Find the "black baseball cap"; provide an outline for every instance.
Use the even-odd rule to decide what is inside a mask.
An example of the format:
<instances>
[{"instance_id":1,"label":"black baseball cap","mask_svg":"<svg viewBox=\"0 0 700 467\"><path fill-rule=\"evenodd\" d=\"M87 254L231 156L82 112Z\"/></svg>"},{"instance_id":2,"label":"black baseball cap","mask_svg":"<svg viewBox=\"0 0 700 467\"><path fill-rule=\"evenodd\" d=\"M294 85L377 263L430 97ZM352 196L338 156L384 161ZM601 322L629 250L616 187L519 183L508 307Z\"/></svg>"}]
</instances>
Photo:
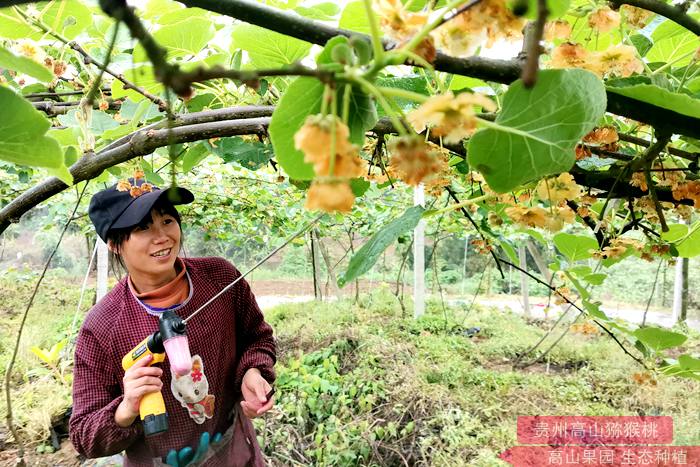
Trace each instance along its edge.
<instances>
[{"instance_id":1,"label":"black baseball cap","mask_svg":"<svg viewBox=\"0 0 700 467\"><path fill-rule=\"evenodd\" d=\"M164 190L145 182L145 180L140 178L135 180L131 178L127 181L123 181L97 193L91 199L88 212L90 218L100 238L107 243L107 234L110 229L126 228L138 225L150 212L155 203L162 198L166 198L172 205L190 204L194 199L193 194L187 189L180 187L171 187Z\"/></svg>"}]
</instances>

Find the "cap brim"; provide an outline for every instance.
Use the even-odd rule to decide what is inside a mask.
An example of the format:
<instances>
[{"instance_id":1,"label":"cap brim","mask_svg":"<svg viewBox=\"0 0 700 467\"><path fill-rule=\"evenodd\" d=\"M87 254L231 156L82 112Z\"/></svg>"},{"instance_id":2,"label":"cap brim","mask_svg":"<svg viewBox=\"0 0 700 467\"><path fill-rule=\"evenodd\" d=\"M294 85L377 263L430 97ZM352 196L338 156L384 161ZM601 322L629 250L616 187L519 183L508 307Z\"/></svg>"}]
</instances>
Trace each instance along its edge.
<instances>
[{"instance_id":1,"label":"cap brim","mask_svg":"<svg viewBox=\"0 0 700 467\"><path fill-rule=\"evenodd\" d=\"M161 197L166 197L171 204L175 205L190 204L194 199L193 194L187 189L180 187L173 187L163 190L156 190L142 195L134 199L134 200L114 222L109 229L126 228L131 227L139 224L150 212L153 206Z\"/></svg>"}]
</instances>

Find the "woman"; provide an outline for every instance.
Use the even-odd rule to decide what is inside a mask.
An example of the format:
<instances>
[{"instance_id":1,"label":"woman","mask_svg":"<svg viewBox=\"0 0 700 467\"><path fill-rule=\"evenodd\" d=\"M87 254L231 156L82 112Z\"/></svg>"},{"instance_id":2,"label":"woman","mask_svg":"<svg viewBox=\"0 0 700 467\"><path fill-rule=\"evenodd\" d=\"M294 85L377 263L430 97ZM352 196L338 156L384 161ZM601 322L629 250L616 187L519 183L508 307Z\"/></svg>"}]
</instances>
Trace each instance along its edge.
<instances>
[{"instance_id":1,"label":"woman","mask_svg":"<svg viewBox=\"0 0 700 467\"><path fill-rule=\"evenodd\" d=\"M180 258L181 238L180 217L173 205L191 203L195 197L184 188L159 189L138 179L131 179L94 194L90 204L89 215L98 233L129 273L88 314L77 338L73 387L73 410L70 422L70 438L78 452L88 457L103 457L126 450L125 466L186 465L225 466L264 465L250 418L263 414L273 406L273 399L267 400L274 377L276 350L271 328L264 320L248 284L243 280L209 305L186 325L192 362L192 371L189 375L174 377L165 360L162 368L148 365L152 357L146 357L124 372L121 365L122 358L140 342L158 329L158 316L169 309L184 319L240 275L238 270L222 258ZM162 391L168 416L168 430L155 436L145 437L139 416L139 402L143 395L155 391Z\"/></svg>"}]
</instances>

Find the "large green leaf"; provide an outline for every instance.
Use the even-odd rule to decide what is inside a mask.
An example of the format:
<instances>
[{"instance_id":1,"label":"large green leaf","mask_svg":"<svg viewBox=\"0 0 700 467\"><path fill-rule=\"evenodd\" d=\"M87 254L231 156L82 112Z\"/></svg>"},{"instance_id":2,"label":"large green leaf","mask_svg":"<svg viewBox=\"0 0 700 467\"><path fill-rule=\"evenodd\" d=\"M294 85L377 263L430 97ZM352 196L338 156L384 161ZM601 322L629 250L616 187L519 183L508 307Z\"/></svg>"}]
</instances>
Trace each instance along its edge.
<instances>
[{"instance_id":1,"label":"large green leaf","mask_svg":"<svg viewBox=\"0 0 700 467\"><path fill-rule=\"evenodd\" d=\"M694 357L690 355L684 354L678 357L678 363L681 368L685 370L696 371L700 371L700 359Z\"/></svg>"},{"instance_id":2,"label":"large green leaf","mask_svg":"<svg viewBox=\"0 0 700 467\"><path fill-rule=\"evenodd\" d=\"M580 260L590 258L591 256L590 250L598 250L598 243L594 238L586 236L567 234L569 233L560 232L553 237L554 244L557 248L571 263Z\"/></svg>"},{"instance_id":3,"label":"large green leaf","mask_svg":"<svg viewBox=\"0 0 700 467\"><path fill-rule=\"evenodd\" d=\"M400 235L415 228L422 216L425 210L420 206L415 206L410 208L400 217L394 220L373 235L368 242L363 245L352 257L345 273L340 276L337 284L341 287L365 273L375 264L379 256L390 245L397 240Z\"/></svg>"},{"instance_id":4,"label":"large green leaf","mask_svg":"<svg viewBox=\"0 0 700 467\"><path fill-rule=\"evenodd\" d=\"M78 0L55 0L51 2L42 2L34 5L40 13L39 19L51 29L69 39L74 38L92 24L92 14L89 8L82 2ZM37 28L29 26L19 14L9 8L0 9L0 36L12 39L29 39L38 40L44 37L44 33Z\"/></svg>"},{"instance_id":5,"label":"large green leaf","mask_svg":"<svg viewBox=\"0 0 700 467\"><path fill-rule=\"evenodd\" d=\"M697 36L687 29L671 20L667 19L655 29L652 35L653 45L645 57L652 62L674 62L674 66L682 66L687 64L691 61L693 53L700 45L700 40ZM696 17L700 17L700 15L695 15Z\"/></svg>"},{"instance_id":6,"label":"large green leaf","mask_svg":"<svg viewBox=\"0 0 700 467\"><path fill-rule=\"evenodd\" d=\"M295 148L294 141L294 135L302 126L307 116L319 113L324 90L324 85L314 78L298 77L289 87L282 97L273 114L269 128L270 137L273 145L276 158L290 178L301 180L309 180L315 178L312 165L304 162L304 154ZM377 118L376 109L368 95L358 88L353 88L351 93L349 117L347 123L350 130L350 141L361 146L366 131L375 125ZM342 99L343 85L338 90L338 99Z\"/></svg>"},{"instance_id":7,"label":"large green leaf","mask_svg":"<svg viewBox=\"0 0 700 467\"><path fill-rule=\"evenodd\" d=\"M524 183L536 180L545 176L569 170L575 161L574 148L580 138L589 132L604 113L606 105L605 89L598 77L587 71L575 69L561 70L545 70L540 72L537 83L532 89L526 89L521 80L516 81L505 94L502 110L494 122L503 128L485 128L474 134L470 140L468 150L470 166L481 172L491 188L500 193L509 191Z\"/></svg>"},{"instance_id":8,"label":"large green leaf","mask_svg":"<svg viewBox=\"0 0 700 467\"><path fill-rule=\"evenodd\" d=\"M310 43L259 27L247 24L240 24L235 27L232 35L235 46L247 51L251 67L256 68L275 68L295 63L305 57L309 52L311 47Z\"/></svg>"},{"instance_id":9,"label":"large green leaf","mask_svg":"<svg viewBox=\"0 0 700 467\"><path fill-rule=\"evenodd\" d=\"M676 93L652 84L638 84L629 86L608 86L607 91L625 96L685 115L700 119L700 100L684 94Z\"/></svg>"},{"instance_id":10,"label":"large green leaf","mask_svg":"<svg viewBox=\"0 0 700 467\"><path fill-rule=\"evenodd\" d=\"M339 26L340 28L363 33L368 34L370 33L370 28L364 6L362 1L354 1L347 4L342 13L339 22Z\"/></svg>"},{"instance_id":11,"label":"large green leaf","mask_svg":"<svg viewBox=\"0 0 700 467\"><path fill-rule=\"evenodd\" d=\"M0 107L3 116L0 120L0 159L22 165L59 169L64 166L64 153L56 140L45 135L50 126L50 122L27 101L9 89L0 86Z\"/></svg>"},{"instance_id":12,"label":"large green leaf","mask_svg":"<svg viewBox=\"0 0 700 467\"><path fill-rule=\"evenodd\" d=\"M390 77L377 79L377 85L383 87L396 88L409 91L420 94L426 95L430 95L427 85L426 78L421 76L403 76L401 77ZM418 104L413 100L395 97L390 98L405 114L418 106ZM379 116L386 116L384 109L380 107L379 112Z\"/></svg>"},{"instance_id":13,"label":"large green leaf","mask_svg":"<svg viewBox=\"0 0 700 467\"><path fill-rule=\"evenodd\" d=\"M153 35L157 42L162 46L166 48L170 59L178 57L193 56L199 53L213 38L215 34L215 30L213 24L209 19L195 16L181 22L164 26L157 30ZM147 62L148 58L142 46L139 43L134 49L133 57L135 62Z\"/></svg>"},{"instance_id":14,"label":"large green leaf","mask_svg":"<svg viewBox=\"0 0 700 467\"><path fill-rule=\"evenodd\" d=\"M277 160L290 178L301 180L309 180L314 178L314 173L312 165L304 162L304 154L295 148L294 135L302 126L307 116L319 112L324 90L324 85L314 78L298 77L287 89L273 113L269 127L269 131L275 154Z\"/></svg>"},{"instance_id":15,"label":"large green leaf","mask_svg":"<svg viewBox=\"0 0 700 467\"><path fill-rule=\"evenodd\" d=\"M633 334L636 338L640 340L645 344L653 349L658 351L682 345L687 339L686 335L670 331L656 327L646 327L635 330Z\"/></svg>"},{"instance_id":16,"label":"large green leaf","mask_svg":"<svg viewBox=\"0 0 700 467\"><path fill-rule=\"evenodd\" d=\"M53 80L54 75L48 68L26 57L21 56L17 56L0 46L0 68L10 69L17 72L26 74L41 81L46 82Z\"/></svg>"},{"instance_id":17,"label":"large green leaf","mask_svg":"<svg viewBox=\"0 0 700 467\"><path fill-rule=\"evenodd\" d=\"M669 231L661 234L663 240L673 243L680 257L691 258L700 255L700 224L696 223L691 227L683 224L673 224L669 225Z\"/></svg>"}]
</instances>

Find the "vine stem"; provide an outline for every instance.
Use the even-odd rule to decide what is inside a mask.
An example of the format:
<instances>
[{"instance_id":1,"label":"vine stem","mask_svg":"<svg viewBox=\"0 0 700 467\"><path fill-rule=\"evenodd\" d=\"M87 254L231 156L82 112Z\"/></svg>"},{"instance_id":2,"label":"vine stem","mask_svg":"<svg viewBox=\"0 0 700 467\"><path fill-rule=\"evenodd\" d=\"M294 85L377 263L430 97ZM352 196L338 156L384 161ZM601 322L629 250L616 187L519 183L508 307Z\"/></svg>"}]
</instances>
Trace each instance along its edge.
<instances>
[{"instance_id":1,"label":"vine stem","mask_svg":"<svg viewBox=\"0 0 700 467\"><path fill-rule=\"evenodd\" d=\"M446 207L438 210L430 211L426 211L422 217L430 217L442 214L465 207L470 205L479 203L495 197L498 195L492 194L486 194L481 196L463 201Z\"/></svg>"},{"instance_id":2,"label":"vine stem","mask_svg":"<svg viewBox=\"0 0 700 467\"><path fill-rule=\"evenodd\" d=\"M397 88L389 87L376 87L384 96L391 96L403 98L417 102L422 103L426 102L430 98L428 96L410 91Z\"/></svg>"},{"instance_id":3,"label":"vine stem","mask_svg":"<svg viewBox=\"0 0 700 467\"><path fill-rule=\"evenodd\" d=\"M373 9L372 8L372 0L363 0L365 10L368 20L370 28L371 39L374 51L374 60L379 63L383 61L384 51L384 47L382 43L378 21Z\"/></svg>"},{"instance_id":4,"label":"vine stem","mask_svg":"<svg viewBox=\"0 0 700 467\"><path fill-rule=\"evenodd\" d=\"M7 411L6 420L8 428L12 434L18 446L18 456L17 467L25 466L24 457L24 446L17 430L14 425L13 418L11 395L10 385L12 372L17 356L22 335L29 311L37 294L39 288L46 274L51 262L59 247L65 234L75 215L88 185L90 181L86 181L71 214L68 218L56 244L45 264L44 268L37 282L24 312L17 335L11 358L6 369L5 378L5 388Z\"/></svg>"},{"instance_id":5,"label":"vine stem","mask_svg":"<svg viewBox=\"0 0 700 467\"><path fill-rule=\"evenodd\" d=\"M30 17L28 14L18 7L13 8L24 20L27 24L32 25L40 29L45 33L50 35L66 45L81 55L87 64L94 64L124 84L124 90L131 89L147 98L159 107L159 109L163 109L166 104L161 98L152 94L128 80L125 77L122 73L118 73L107 68L107 64L102 64L84 50L82 46L75 41L68 40L60 34L53 31L45 24L41 20Z\"/></svg>"}]
</instances>

